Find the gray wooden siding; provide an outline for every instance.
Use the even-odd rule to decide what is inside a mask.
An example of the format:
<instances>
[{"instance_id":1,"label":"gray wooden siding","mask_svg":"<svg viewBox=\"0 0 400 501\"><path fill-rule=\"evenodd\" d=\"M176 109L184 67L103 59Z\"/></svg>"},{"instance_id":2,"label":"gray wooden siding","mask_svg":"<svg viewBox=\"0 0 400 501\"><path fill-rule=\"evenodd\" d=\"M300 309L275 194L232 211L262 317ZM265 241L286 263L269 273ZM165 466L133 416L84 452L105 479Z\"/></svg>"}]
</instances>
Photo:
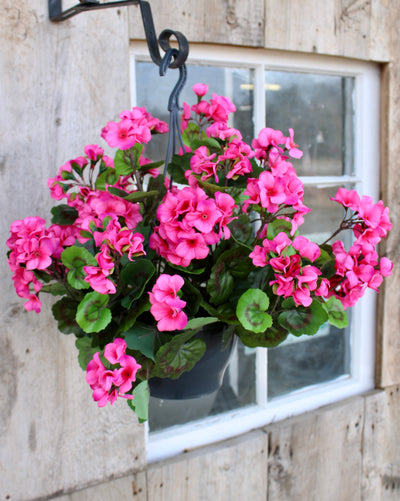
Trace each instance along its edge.
<instances>
[{"instance_id":1,"label":"gray wooden siding","mask_svg":"<svg viewBox=\"0 0 400 501\"><path fill-rule=\"evenodd\" d=\"M249 2L234 0L174 1L150 0L158 34L164 27L183 31L191 42L226 44L325 54L382 62L382 128L381 195L391 208L391 215L395 226L384 250L395 262L394 276L387 281L379 298L377 333L377 386L384 389L347 400L292 419L280 422L237 438L146 467L144 431L123 402L112 409L97 410L77 362L72 338L58 334L47 301L40 316L25 312L21 301L15 295L5 259L1 260L0 427L0 498L13 500L54 499L78 501L97 499L155 501L233 500L248 497L255 500L387 501L400 499L400 417L399 246L400 85L400 3L396 0L253 0ZM62 25L48 23L46 0L0 0L0 88L1 110L0 116L1 242L3 256L10 222L31 214L46 215L50 201L46 181L67 160L81 154L83 144L97 141L101 126L129 104L129 39L143 38L138 7L83 14Z\"/></svg>"}]
</instances>

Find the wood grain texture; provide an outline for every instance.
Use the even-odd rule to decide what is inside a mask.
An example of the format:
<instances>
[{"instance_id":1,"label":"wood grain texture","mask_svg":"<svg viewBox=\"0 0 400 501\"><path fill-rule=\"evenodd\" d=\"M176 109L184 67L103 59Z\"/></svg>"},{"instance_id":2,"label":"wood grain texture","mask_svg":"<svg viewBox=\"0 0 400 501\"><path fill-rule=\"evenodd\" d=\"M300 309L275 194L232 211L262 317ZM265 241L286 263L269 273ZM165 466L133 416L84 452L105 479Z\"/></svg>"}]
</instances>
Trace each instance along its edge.
<instances>
[{"instance_id":1,"label":"wood grain texture","mask_svg":"<svg viewBox=\"0 0 400 501\"><path fill-rule=\"evenodd\" d=\"M42 215L48 219L51 203L46 178L55 176L59 166L69 159L82 155L84 144L100 143L100 131L107 121L129 105L129 59L126 15L111 11L82 14L70 21L56 25L48 22L47 1L0 0L0 46L1 101L0 128L1 145L0 154L1 206L0 237L1 256L5 256L10 222L27 216ZM0 499L22 500L33 499L77 488L131 471L144 464L144 431L124 401L113 409L99 410L93 400L83 372L77 364L77 352L72 338L58 333L50 310L51 300L45 299L41 315L24 311L24 301L16 296L5 258L0 260L1 293L0 298Z\"/></svg>"},{"instance_id":2,"label":"wood grain texture","mask_svg":"<svg viewBox=\"0 0 400 501\"><path fill-rule=\"evenodd\" d=\"M282 50L297 51L349 57L368 60L387 61L389 57L388 44L388 36L389 14L387 6L388 2L380 0L328 0L322 3L318 0L309 0L305 2L298 2L294 0L270 0L266 2L265 47Z\"/></svg>"},{"instance_id":3,"label":"wood grain texture","mask_svg":"<svg viewBox=\"0 0 400 501\"><path fill-rule=\"evenodd\" d=\"M122 478L109 481L109 482L101 484L82 490L73 492L73 493L54 498L51 499L58 501L115 501L135 501L137 494L141 495L143 490L134 483L133 476L127 476Z\"/></svg>"},{"instance_id":4,"label":"wood grain texture","mask_svg":"<svg viewBox=\"0 0 400 501\"><path fill-rule=\"evenodd\" d=\"M381 391L373 393L365 399L365 414L362 456L363 465L362 470L362 484L361 497L362 501L392 501L400 499L400 451L398 446L400 439L399 417L400 413L400 387L396 385Z\"/></svg>"},{"instance_id":5,"label":"wood grain texture","mask_svg":"<svg viewBox=\"0 0 400 501\"><path fill-rule=\"evenodd\" d=\"M136 496L137 501L196 501L253 499L258 500L265 499L267 484L267 434L259 431L218 444L190 452L174 459L149 466L146 473L139 473L138 475L146 476L147 488L147 496Z\"/></svg>"},{"instance_id":6,"label":"wood grain texture","mask_svg":"<svg viewBox=\"0 0 400 501\"><path fill-rule=\"evenodd\" d=\"M260 47L264 46L264 0L249 0L245 2L237 0L205 0L201 1L189 0L182 2L178 0L170 1L167 6L163 0L151 0L150 2L157 36L166 28L181 32L188 38L189 42L219 43ZM144 32L138 7L129 7L129 35L131 39L144 39Z\"/></svg>"},{"instance_id":7,"label":"wood grain texture","mask_svg":"<svg viewBox=\"0 0 400 501\"><path fill-rule=\"evenodd\" d=\"M151 465L144 471L60 497L54 498L58 501L88 501L92 499L127 501L169 501L242 500L246 495L250 499L272 501L290 501L300 499L310 501L392 501L400 499L400 429L398 425L400 413L400 387L396 385L385 390L376 390L359 397L327 406L312 412L268 426L264 431L251 432L238 438L189 452L176 458Z\"/></svg>"},{"instance_id":8,"label":"wood grain texture","mask_svg":"<svg viewBox=\"0 0 400 501\"><path fill-rule=\"evenodd\" d=\"M398 84L400 77L400 31L398 22L392 22L389 36L391 57L391 62L384 66L382 74L382 103L381 110L382 122L381 145L381 197L390 208L390 215L393 226L388 238L381 247L381 253L387 255L394 263L393 275L387 278L383 284L378 299L378 333L376 378L378 386L385 387L400 383L400 335L399 331L400 319L400 290L398 285L400 277L400 200L398 195L400 190L400 178L398 174L400 166L400 89ZM396 2L390 2L390 13L391 19L400 19L400 4Z\"/></svg>"},{"instance_id":9,"label":"wood grain texture","mask_svg":"<svg viewBox=\"0 0 400 501\"><path fill-rule=\"evenodd\" d=\"M270 435L269 450L268 501L290 501L294 500L321 501L356 501L360 499L361 452L363 421L363 401L360 396L302 416L266 427Z\"/></svg>"}]
</instances>

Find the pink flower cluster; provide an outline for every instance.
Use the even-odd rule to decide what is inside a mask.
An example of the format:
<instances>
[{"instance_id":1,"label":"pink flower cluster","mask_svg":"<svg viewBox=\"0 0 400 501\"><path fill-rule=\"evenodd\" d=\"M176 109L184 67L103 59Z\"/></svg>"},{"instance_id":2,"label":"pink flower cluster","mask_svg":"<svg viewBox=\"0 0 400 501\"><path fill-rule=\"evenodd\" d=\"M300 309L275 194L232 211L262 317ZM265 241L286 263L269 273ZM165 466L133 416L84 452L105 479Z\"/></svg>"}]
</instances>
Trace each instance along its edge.
<instances>
[{"instance_id":1,"label":"pink flower cluster","mask_svg":"<svg viewBox=\"0 0 400 501\"><path fill-rule=\"evenodd\" d=\"M303 202L304 190L303 185L291 163L287 161L288 157L283 154L286 148L292 156L300 157L302 153L294 146L291 129L291 135L288 139L279 131L266 128L260 131L258 138L253 140L252 145L255 150L255 157L263 161L265 169L257 178L249 178L244 194L249 196L243 207L246 212L250 205L259 205L271 214L282 213L278 217L292 221L292 235L304 221L304 215L311 211Z\"/></svg>"},{"instance_id":2,"label":"pink flower cluster","mask_svg":"<svg viewBox=\"0 0 400 501\"><path fill-rule=\"evenodd\" d=\"M293 129L289 128L289 137L284 136L281 131L268 128L264 128L259 133L258 137L253 140L252 145L255 151L256 158L262 160L268 160L271 153L277 154L283 154L286 150L290 157L298 159L303 155L302 151L298 149L298 145L294 143L294 133Z\"/></svg>"},{"instance_id":3,"label":"pink flower cluster","mask_svg":"<svg viewBox=\"0 0 400 501\"><path fill-rule=\"evenodd\" d=\"M229 114L236 111L236 107L228 97L220 96L213 92L211 101L201 100L190 108L196 114L206 118L213 122L228 123ZM199 98L203 97L208 91L208 86L204 84L195 84L193 87L194 92L198 95ZM186 114L188 105L185 102Z\"/></svg>"},{"instance_id":4,"label":"pink flower cluster","mask_svg":"<svg viewBox=\"0 0 400 501\"><path fill-rule=\"evenodd\" d=\"M210 102L204 100L200 100L208 91L208 86L201 84L196 84L192 88L199 98L199 102L191 107L184 103L183 126L184 130L187 126L189 120L197 120L204 125L203 122L207 125L206 130L207 136L219 139L226 142L223 153L217 157L216 154L210 154L206 146L202 146L195 150L190 162L191 170L186 171L185 175L188 179L193 174L200 174L202 181L214 176L215 183L219 183L218 172L220 172L223 178L229 179L252 172L252 167L250 161L254 154L249 145L242 141L242 135L238 130L228 126L228 122L229 114L235 111L235 107L229 98L214 94ZM192 118L192 111L198 117Z\"/></svg>"},{"instance_id":5,"label":"pink flower cluster","mask_svg":"<svg viewBox=\"0 0 400 501\"><path fill-rule=\"evenodd\" d=\"M387 257L379 258L375 248L382 238L386 237L387 233L392 227L389 217L389 209L384 206L383 202L373 203L371 197L367 196L360 197L354 190L348 190L344 188L339 188L337 193L333 200L341 204L346 209L346 215L349 209L353 211L351 217L343 221L342 225L347 228L352 228L356 240L347 252L342 241L333 242L332 248L335 258L335 264L336 274L330 279L331 285L330 295L334 295L340 299L345 308L353 306L364 294L367 287L377 291L384 277L391 275L393 264Z\"/></svg>"},{"instance_id":6,"label":"pink flower cluster","mask_svg":"<svg viewBox=\"0 0 400 501\"><path fill-rule=\"evenodd\" d=\"M186 302L179 298L178 293L184 284L184 279L179 275L175 275L162 274L158 278L149 295L150 302L152 305L150 311L157 322L157 327L159 331L170 331L183 329L187 324L188 320L186 314L181 310L186 306Z\"/></svg>"},{"instance_id":7,"label":"pink flower cluster","mask_svg":"<svg viewBox=\"0 0 400 501\"><path fill-rule=\"evenodd\" d=\"M230 195L219 192L215 193L215 198L208 197L200 187L186 187L182 189L174 188L166 194L157 211L157 215L160 225L155 227L149 241L150 248L155 249L160 255L173 264L187 267L193 259L204 259L209 253L209 245L216 244L222 237L229 238L230 234L227 224L234 219L232 215L235 204L234 200Z\"/></svg>"},{"instance_id":8,"label":"pink flower cluster","mask_svg":"<svg viewBox=\"0 0 400 501\"><path fill-rule=\"evenodd\" d=\"M143 247L144 237L141 233L134 233L126 227L122 228L117 218L113 218L108 223L105 231L95 231L93 235L96 246L100 248L100 252L95 256L98 266L84 266L83 269L87 275L84 280L89 283L94 290L102 294L116 294L115 283L108 277L113 273L115 265L114 258L114 254L121 255L126 254L131 261L136 257L146 254Z\"/></svg>"},{"instance_id":9,"label":"pink flower cluster","mask_svg":"<svg viewBox=\"0 0 400 501\"><path fill-rule=\"evenodd\" d=\"M104 191L100 191L82 190L79 196L69 200L67 204L78 209L78 217L74 224L82 230L90 231L91 223L94 223L98 228L102 228L104 219L108 217L115 219L122 217L127 227L132 231L142 219L140 212L140 205L137 203L132 203ZM86 241L83 237L82 241Z\"/></svg>"},{"instance_id":10,"label":"pink flower cluster","mask_svg":"<svg viewBox=\"0 0 400 501\"><path fill-rule=\"evenodd\" d=\"M130 149L137 143L147 143L150 141L152 132L164 133L168 131L168 125L164 122L150 115L144 107L134 107L133 109L124 111L119 115L120 121L116 122L110 121L102 130L101 135L110 147L115 147L124 150Z\"/></svg>"},{"instance_id":11,"label":"pink flower cluster","mask_svg":"<svg viewBox=\"0 0 400 501\"><path fill-rule=\"evenodd\" d=\"M36 278L33 272L35 270L47 270L52 264L54 258L58 259L65 247L71 245L75 242L76 232L74 228L70 226L51 225L47 230L45 220L37 216L14 221L10 227L10 237L7 241L7 245L11 250L8 257L9 266L13 273L13 280L16 291L19 296L28 299L24 307L29 311L33 311L40 312L41 304L38 294L42 287L42 283Z\"/></svg>"},{"instance_id":12,"label":"pink flower cluster","mask_svg":"<svg viewBox=\"0 0 400 501\"><path fill-rule=\"evenodd\" d=\"M95 164L100 161L107 167L114 167L113 159L104 154L104 150L96 144L86 145L84 149L85 155L68 161L60 167L57 175L53 178L49 178L47 182L52 197L56 200L60 200L63 198L68 198L67 192L71 186L75 186L77 183L73 174L75 168L80 171L90 163L90 168L93 169Z\"/></svg>"},{"instance_id":13,"label":"pink flower cluster","mask_svg":"<svg viewBox=\"0 0 400 501\"><path fill-rule=\"evenodd\" d=\"M93 398L99 407L105 407L109 401L112 406L119 396L128 399L134 399L133 395L126 393L132 389L132 384L136 379L136 373L142 367L136 361L134 357L125 354L126 348L126 343L122 338L117 338L111 343L107 344L104 350L104 358L115 368L106 368L100 358L100 352L95 353L87 368L86 380L93 391Z\"/></svg>"},{"instance_id":14,"label":"pink flower cluster","mask_svg":"<svg viewBox=\"0 0 400 501\"><path fill-rule=\"evenodd\" d=\"M253 252L249 255L255 266L263 267L267 265L271 266L275 275L275 280L270 281L270 285L273 285L275 294L286 298L293 297L294 302L298 305L309 306L312 302L312 293L316 296L326 296L328 292L329 281L325 278L320 279L321 271L316 267L312 265L303 263L303 259L313 262L320 256L320 249L318 245L311 242L306 238L302 236L296 236L292 241L285 232L280 232L273 240L263 239L263 247L256 245Z\"/></svg>"}]
</instances>

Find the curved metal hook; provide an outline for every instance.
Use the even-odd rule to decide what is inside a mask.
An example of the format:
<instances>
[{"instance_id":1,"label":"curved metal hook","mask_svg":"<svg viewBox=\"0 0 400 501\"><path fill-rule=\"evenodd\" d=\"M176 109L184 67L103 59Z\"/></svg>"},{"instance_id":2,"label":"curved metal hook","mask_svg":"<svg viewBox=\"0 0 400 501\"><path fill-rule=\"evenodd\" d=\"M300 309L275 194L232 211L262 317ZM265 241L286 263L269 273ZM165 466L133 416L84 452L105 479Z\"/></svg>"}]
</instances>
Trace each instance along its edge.
<instances>
[{"instance_id":1,"label":"curved metal hook","mask_svg":"<svg viewBox=\"0 0 400 501\"><path fill-rule=\"evenodd\" d=\"M176 51L176 55L168 67L172 68L177 68L183 65L188 57L189 49L188 41L184 35L181 32L168 29L162 31L157 42L150 4L146 1L142 0L138 0L140 6L146 38L150 55L154 63L159 66L164 58L161 58L158 43L165 52L172 50ZM171 48L170 41L171 36L175 37L178 43L178 49Z\"/></svg>"},{"instance_id":2,"label":"curved metal hook","mask_svg":"<svg viewBox=\"0 0 400 501\"><path fill-rule=\"evenodd\" d=\"M181 133L179 115L180 108L179 105L179 96L186 82L187 76L187 69L185 64L179 66L179 77L177 82L170 95L168 105L168 109L170 112L170 126L167 151L164 170L164 175L166 175L167 167L171 157L176 153L176 149L177 137L184 153L185 149ZM171 60L177 56L177 49L168 49L160 65L160 76L164 76L169 67L173 67L171 64ZM171 186L173 176L171 172Z\"/></svg>"}]
</instances>

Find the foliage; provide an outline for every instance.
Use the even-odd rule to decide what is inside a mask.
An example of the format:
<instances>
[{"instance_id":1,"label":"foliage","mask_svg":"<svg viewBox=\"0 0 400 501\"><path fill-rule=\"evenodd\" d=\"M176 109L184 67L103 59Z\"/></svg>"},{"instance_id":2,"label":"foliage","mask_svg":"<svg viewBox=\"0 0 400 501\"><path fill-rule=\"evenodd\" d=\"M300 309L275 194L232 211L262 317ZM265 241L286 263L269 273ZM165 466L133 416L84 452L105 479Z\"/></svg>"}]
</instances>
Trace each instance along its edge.
<instances>
[{"instance_id":1,"label":"foliage","mask_svg":"<svg viewBox=\"0 0 400 501\"><path fill-rule=\"evenodd\" d=\"M153 134L168 132L168 126L139 107L121 113L119 122L109 122L100 134L116 154L112 160L99 145L87 145L83 155L67 162L48 183L53 198L65 202L51 209L52 223L48 228L44 219L37 216L15 221L11 226L8 258L17 294L26 299L25 309L40 312L40 295L45 292L62 296L52 307L60 332L75 335L79 362L93 391L93 398L100 407L121 397L126 399L141 421L147 420L148 380L154 377L178 378L183 372L190 371L204 354L206 343L196 336L200 329L217 322L229 325L247 346L271 347L283 342L289 334L313 336L326 321L339 328L347 326L346 308L354 305L368 287L377 290L383 278L391 273L392 264L386 257L379 258L374 248L391 228L387 207L340 187L333 201L344 206L344 215L332 237L344 230L353 231L353 243L348 250L340 240L318 244L299 234L299 228L310 209L303 202L304 188L291 162L303 155L294 142L293 129L286 137L281 131L264 128L250 146L242 141L241 132L228 126L228 117L236 108L228 98L214 94L208 102L204 98L208 86L199 83L194 88L198 102L191 107L184 103L182 126L185 150L174 156L162 174L159 169L163 162L152 163L144 157L145 149Z\"/></svg>"}]
</instances>

